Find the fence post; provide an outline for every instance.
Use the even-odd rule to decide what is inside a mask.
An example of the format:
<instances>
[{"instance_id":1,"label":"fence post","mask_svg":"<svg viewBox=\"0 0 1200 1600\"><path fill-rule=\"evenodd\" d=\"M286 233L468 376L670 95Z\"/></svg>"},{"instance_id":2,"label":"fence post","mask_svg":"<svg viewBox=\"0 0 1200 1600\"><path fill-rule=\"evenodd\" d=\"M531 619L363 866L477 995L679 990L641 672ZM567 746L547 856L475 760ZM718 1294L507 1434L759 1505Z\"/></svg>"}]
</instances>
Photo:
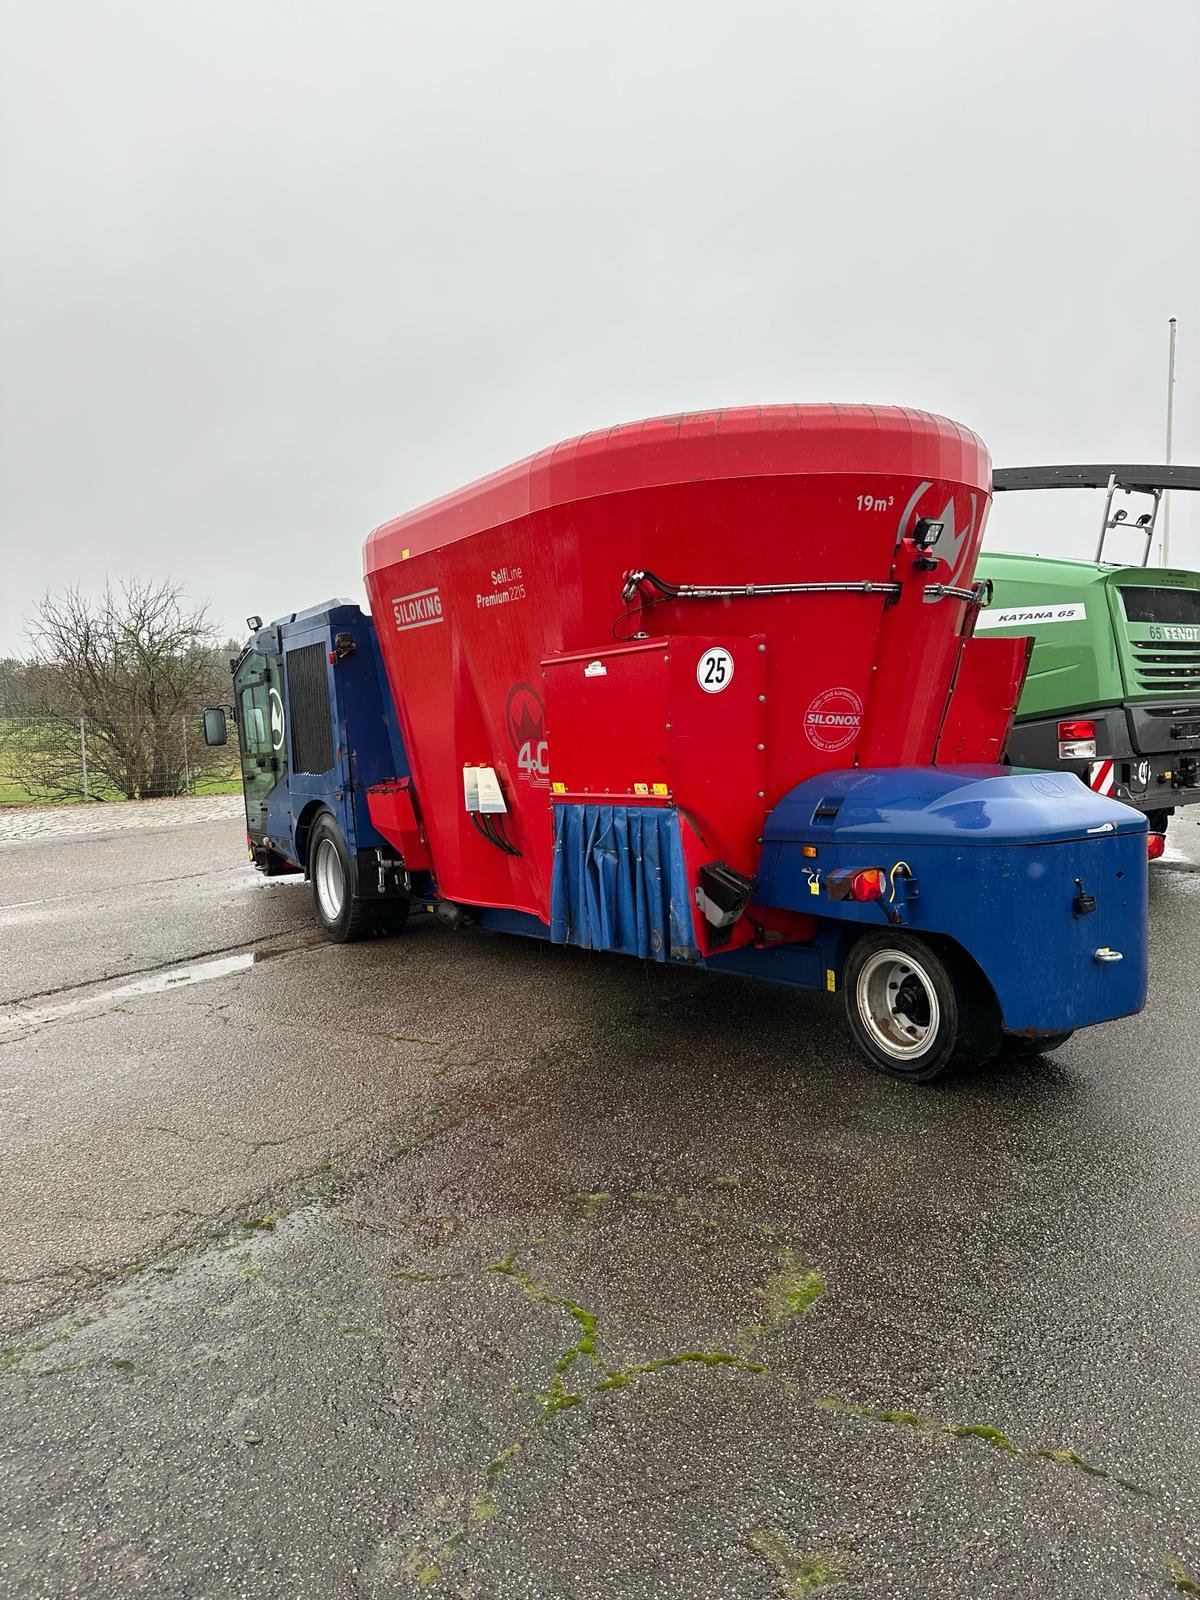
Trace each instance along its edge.
<instances>
[{"instance_id":1,"label":"fence post","mask_svg":"<svg viewBox=\"0 0 1200 1600\"><path fill-rule=\"evenodd\" d=\"M181 722L183 738L183 754L185 774L185 791L190 795L192 791L188 746L188 719L185 713L181 718Z\"/></svg>"},{"instance_id":2,"label":"fence post","mask_svg":"<svg viewBox=\"0 0 1200 1600\"><path fill-rule=\"evenodd\" d=\"M89 786L86 751L85 732L85 717L81 715L79 721L80 754L82 775L83 795L85 802L89 800Z\"/></svg>"}]
</instances>

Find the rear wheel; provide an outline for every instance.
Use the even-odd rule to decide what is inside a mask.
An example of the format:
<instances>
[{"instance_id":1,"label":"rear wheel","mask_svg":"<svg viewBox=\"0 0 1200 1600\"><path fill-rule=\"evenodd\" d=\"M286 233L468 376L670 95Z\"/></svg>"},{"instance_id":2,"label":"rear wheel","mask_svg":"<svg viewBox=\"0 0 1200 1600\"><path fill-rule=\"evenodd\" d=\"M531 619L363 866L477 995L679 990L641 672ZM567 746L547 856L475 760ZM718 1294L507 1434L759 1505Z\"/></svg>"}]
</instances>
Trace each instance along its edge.
<instances>
[{"instance_id":1,"label":"rear wheel","mask_svg":"<svg viewBox=\"0 0 1200 1600\"><path fill-rule=\"evenodd\" d=\"M333 817L327 813L318 818L311 830L308 842L308 868L316 917L332 942L348 942L400 932L407 921L408 901L402 897L382 899L358 894L357 866Z\"/></svg>"},{"instance_id":2,"label":"rear wheel","mask_svg":"<svg viewBox=\"0 0 1200 1600\"><path fill-rule=\"evenodd\" d=\"M885 1075L913 1082L927 1082L956 1066L983 1064L995 1055L1001 1040L999 1012L990 988L968 961L953 949L938 949L913 934L878 931L863 935L850 951L843 982L848 1022L856 1043L872 1067Z\"/></svg>"}]
</instances>

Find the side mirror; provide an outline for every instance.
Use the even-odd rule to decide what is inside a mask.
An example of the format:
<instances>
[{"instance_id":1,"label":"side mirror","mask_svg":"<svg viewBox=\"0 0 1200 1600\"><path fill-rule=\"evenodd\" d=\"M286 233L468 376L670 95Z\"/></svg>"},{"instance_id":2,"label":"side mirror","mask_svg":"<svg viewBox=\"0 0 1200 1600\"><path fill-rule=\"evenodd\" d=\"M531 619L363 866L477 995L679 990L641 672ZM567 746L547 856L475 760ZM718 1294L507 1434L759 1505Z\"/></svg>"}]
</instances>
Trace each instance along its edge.
<instances>
[{"instance_id":1,"label":"side mirror","mask_svg":"<svg viewBox=\"0 0 1200 1600\"><path fill-rule=\"evenodd\" d=\"M211 747L225 746L228 738L226 716L224 709L220 707L209 707L203 711L203 731L205 745Z\"/></svg>"}]
</instances>

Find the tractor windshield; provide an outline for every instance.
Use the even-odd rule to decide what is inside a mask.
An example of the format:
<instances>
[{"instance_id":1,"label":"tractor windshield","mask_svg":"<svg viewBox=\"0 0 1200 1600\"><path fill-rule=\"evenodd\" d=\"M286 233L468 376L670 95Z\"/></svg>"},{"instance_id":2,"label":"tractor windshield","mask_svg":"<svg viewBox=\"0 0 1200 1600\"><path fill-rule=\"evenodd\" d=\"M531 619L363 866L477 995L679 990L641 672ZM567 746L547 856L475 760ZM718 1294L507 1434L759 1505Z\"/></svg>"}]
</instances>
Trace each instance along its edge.
<instances>
[{"instance_id":1,"label":"tractor windshield","mask_svg":"<svg viewBox=\"0 0 1200 1600\"><path fill-rule=\"evenodd\" d=\"M1200 625L1200 589L1155 587L1147 585L1119 587L1127 621L1135 623L1153 623L1192 626Z\"/></svg>"}]
</instances>

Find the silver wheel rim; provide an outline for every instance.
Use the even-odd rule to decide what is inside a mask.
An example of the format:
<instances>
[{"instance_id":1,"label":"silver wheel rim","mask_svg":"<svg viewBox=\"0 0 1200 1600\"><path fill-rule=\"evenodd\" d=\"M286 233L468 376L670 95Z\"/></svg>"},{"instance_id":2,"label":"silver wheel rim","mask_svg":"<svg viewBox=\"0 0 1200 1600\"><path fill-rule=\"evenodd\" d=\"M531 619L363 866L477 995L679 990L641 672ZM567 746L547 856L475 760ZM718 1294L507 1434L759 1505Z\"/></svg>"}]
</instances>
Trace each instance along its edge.
<instances>
[{"instance_id":1,"label":"silver wheel rim","mask_svg":"<svg viewBox=\"0 0 1200 1600\"><path fill-rule=\"evenodd\" d=\"M872 1041L884 1053L896 1060L914 1060L928 1052L938 1035L941 1019L938 998L931 978L919 961L897 950L881 950L869 957L857 978L855 995L858 1014Z\"/></svg>"},{"instance_id":2,"label":"silver wheel rim","mask_svg":"<svg viewBox=\"0 0 1200 1600\"><path fill-rule=\"evenodd\" d=\"M344 901L345 885L341 858L333 841L327 837L319 841L313 873L318 900L323 914L329 923L336 922L340 916Z\"/></svg>"}]
</instances>

